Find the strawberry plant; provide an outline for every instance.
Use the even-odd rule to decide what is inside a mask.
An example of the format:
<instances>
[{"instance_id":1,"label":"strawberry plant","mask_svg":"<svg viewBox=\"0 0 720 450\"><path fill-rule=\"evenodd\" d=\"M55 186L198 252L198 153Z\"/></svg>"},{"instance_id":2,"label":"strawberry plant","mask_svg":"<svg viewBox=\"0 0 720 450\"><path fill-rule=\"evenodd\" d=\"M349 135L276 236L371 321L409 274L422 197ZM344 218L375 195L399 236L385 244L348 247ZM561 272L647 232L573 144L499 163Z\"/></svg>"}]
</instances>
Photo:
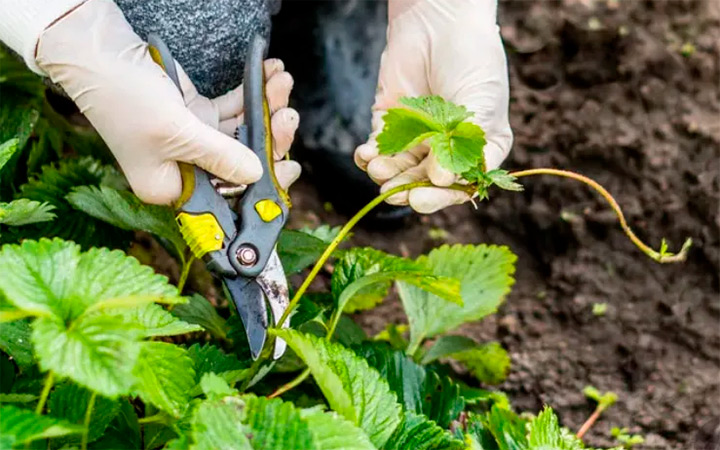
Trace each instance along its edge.
<instances>
[{"instance_id":1,"label":"strawberry plant","mask_svg":"<svg viewBox=\"0 0 720 450\"><path fill-rule=\"evenodd\" d=\"M251 359L241 321L225 301L212 303L199 292L187 292L192 257L179 232L171 208L143 204L128 189L121 175L104 161L102 147L94 156L79 148L93 136L78 131L48 110L38 80L11 64L3 64L0 83L4 100L0 113L0 174L4 189L0 194L0 304L0 448L99 449L380 449L571 450L585 448L580 438L561 426L549 406L535 415L515 413L504 393L489 388L502 382L511 368L508 354L498 342L479 342L454 334L463 323L480 320L498 310L513 285L516 256L507 248L493 245L444 245L416 259L404 258L370 248L340 248L352 229L367 212L393 194L429 183L403 185L380 195L341 228L285 230L277 247L287 274L310 271L295 291L281 324L290 316L290 329L270 329L271 339L282 338L290 349L276 362L267 350L256 360ZM519 178L536 174L554 174L583 181L601 192L619 216L625 233L647 254L661 262L682 260L687 248L677 255L651 250L631 233L617 204L602 187L580 175L553 169L537 169L518 172L485 171L482 130L469 122L466 109L435 97L403 100L410 109L390 109L379 142L383 153L391 154L428 140L442 165L463 177L466 183L450 186L485 198L491 186L520 191ZM134 230L151 234L177 261L180 271L175 284L126 252ZM407 325L392 325L370 338L346 313L370 309L382 302L394 287L407 317ZM329 292L307 292L313 280L330 260L333 264Z\"/></svg>"}]
</instances>

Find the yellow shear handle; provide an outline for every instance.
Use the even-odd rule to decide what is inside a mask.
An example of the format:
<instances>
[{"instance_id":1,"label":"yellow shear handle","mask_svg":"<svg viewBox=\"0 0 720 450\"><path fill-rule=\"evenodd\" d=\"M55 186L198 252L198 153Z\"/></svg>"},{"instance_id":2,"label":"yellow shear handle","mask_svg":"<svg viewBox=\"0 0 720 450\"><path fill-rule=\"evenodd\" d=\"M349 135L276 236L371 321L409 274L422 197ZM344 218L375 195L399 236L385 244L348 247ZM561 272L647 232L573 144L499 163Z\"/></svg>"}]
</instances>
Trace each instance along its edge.
<instances>
[{"instance_id":1,"label":"yellow shear handle","mask_svg":"<svg viewBox=\"0 0 720 450\"><path fill-rule=\"evenodd\" d=\"M216 217L210 213L194 214L178 210L176 217L181 234L192 252L197 258L201 258L207 253L221 249L223 245L224 233ZM174 64L169 50L158 36L150 36L149 51L151 58L166 72L178 89L182 96L182 91L177 74L169 64ZM195 190L195 168L191 164L178 162L182 183L182 189L180 197L174 204L175 209L180 210L190 199L193 195Z\"/></svg>"}]
</instances>

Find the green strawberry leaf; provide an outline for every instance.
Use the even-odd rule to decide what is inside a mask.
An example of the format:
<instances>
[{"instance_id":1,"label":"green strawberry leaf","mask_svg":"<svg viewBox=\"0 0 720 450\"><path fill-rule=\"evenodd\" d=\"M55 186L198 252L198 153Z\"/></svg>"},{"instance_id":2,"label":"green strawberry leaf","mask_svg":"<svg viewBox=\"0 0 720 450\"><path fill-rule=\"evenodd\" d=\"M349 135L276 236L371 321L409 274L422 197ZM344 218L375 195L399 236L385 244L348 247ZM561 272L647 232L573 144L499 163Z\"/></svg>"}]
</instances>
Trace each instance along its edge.
<instances>
[{"instance_id":1,"label":"green strawberry leaf","mask_svg":"<svg viewBox=\"0 0 720 450\"><path fill-rule=\"evenodd\" d=\"M221 399L224 397L238 394L237 390L230 387L228 383L222 378L214 373L211 372L203 374L199 382L199 385L202 391L208 399L213 400Z\"/></svg>"},{"instance_id":2,"label":"green strawberry leaf","mask_svg":"<svg viewBox=\"0 0 720 450\"><path fill-rule=\"evenodd\" d=\"M74 188L65 198L72 207L98 219L124 230L141 230L152 234L170 242L178 255L182 255L187 246L180 232L172 208L165 206L145 204L133 194L126 191L119 191L107 186L80 186Z\"/></svg>"},{"instance_id":3,"label":"green strawberry leaf","mask_svg":"<svg viewBox=\"0 0 720 450\"><path fill-rule=\"evenodd\" d=\"M375 450L375 446L371 443L367 435L363 431L341 416L334 412L330 411L324 412L316 408L301 410L302 417L308 424L313 437L314 447L315 450Z\"/></svg>"},{"instance_id":4,"label":"green strawberry leaf","mask_svg":"<svg viewBox=\"0 0 720 450\"><path fill-rule=\"evenodd\" d=\"M419 97L402 97L399 102L413 110L423 113L428 119L440 126L442 130L449 131L455 129L460 123L473 116L473 113L469 112L465 106L460 105L456 105L451 102L447 101L440 96L423 96Z\"/></svg>"},{"instance_id":5,"label":"green strawberry leaf","mask_svg":"<svg viewBox=\"0 0 720 450\"><path fill-rule=\"evenodd\" d=\"M331 243L333 239L335 239L339 233L342 227L340 226L330 227L332 226L326 225L321 225L316 228L311 228L307 226L300 228L299 231L313 236L321 240L327 244ZM345 239L349 238L349 236L346 236Z\"/></svg>"},{"instance_id":6,"label":"green strawberry leaf","mask_svg":"<svg viewBox=\"0 0 720 450\"><path fill-rule=\"evenodd\" d=\"M57 375L69 378L79 384L107 397L113 398L128 394L134 382L133 369L137 361L140 348L139 341L142 336L142 329L125 322L119 317L99 314L81 316L69 325L57 317L41 317L33 322L32 340L40 366L44 371L51 370Z\"/></svg>"},{"instance_id":7,"label":"green strawberry leaf","mask_svg":"<svg viewBox=\"0 0 720 450\"><path fill-rule=\"evenodd\" d=\"M348 312L352 312L373 307L384 299L392 281L400 280L436 295L450 302L462 304L459 281L450 277L436 276L430 267L422 263L388 254L369 247L349 249L336 266L331 281L331 291L337 302L336 310Z\"/></svg>"},{"instance_id":8,"label":"green strawberry leaf","mask_svg":"<svg viewBox=\"0 0 720 450\"><path fill-rule=\"evenodd\" d=\"M494 385L502 383L507 376L511 363L510 358L505 349L497 342L491 342L489 343L481 344L474 348L455 353L450 356L468 369L478 381L485 384Z\"/></svg>"},{"instance_id":9,"label":"green strawberry leaf","mask_svg":"<svg viewBox=\"0 0 720 450\"><path fill-rule=\"evenodd\" d=\"M168 336L174 336L203 330L201 326L185 322L177 318L157 304L147 304L136 308L112 310L127 322L142 327L145 337ZM175 307L183 306L182 303Z\"/></svg>"},{"instance_id":10,"label":"green strawberry leaf","mask_svg":"<svg viewBox=\"0 0 720 450\"><path fill-rule=\"evenodd\" d=\"M204 375L209 374L214 374L221 378L227 383L233 384L238 381L244 379L244 375L249 375L248 366L239 360L233 355L229 355L225 353L219 348L210 344L201 345L197 343L188 348L187 353L193 363L195 374L195 383L198 384ZM197 395L200 390L198 385L192 391L191 395Z\"/></svg>"},{"instance_id":11,"label":"green strawberry leaf","mask_svg":"<svg viewBox=\"0 0 720 450\"><path fill-rule=\"evenodd\" d=\"M103 436L88 446L92 450L106 450L110 449L117 450L135 450L143 448L138 420L136 413L132 404L126 400L119 401L119 409L116 415L105 430ZM149 423L146 427L150 426Z\"/></svg>"},{"instance_id":12,"label":"green strawberry leaf","mask_svg":"<svg viewBox=\"0 0 720 450\"><path fill-rule=\"evenodd\" d=\"M175 417L180 417L187 407L190 399L190 391L195 385L195 374L192 360L184 348L164 342L143 342L133 374L137 381L133 388L142 400Z\"/></svg>"},{"instance_id":13,"label":"green strawberry leaf","mask_svg":"<svg viewBox=\"0 0 720 450\"><path fill-rule=\"evenodd\" d=\"M154 273L152 268L142 265L135 259L121 252L95 248L83 253L77 244L57 239L51 240L43 239L39 241L26 240L20 245L4 245L0 251L0 273L6 274L0 280L0 290L15 307L30 314L47 317L54 316L62 320L70 320L76 318L92 305L105 300L138 295L154 295L162 297L177 297L177 289L168 283L165 277Z\"/></svg>"},{"instance_id":14,"label":"green strawberry leaf","mask_svg":"<svg viewBox=\"0 0 720 450\"><path fill-rule=\"evenodd\" d=\"M426 417L412 412L406 412L401 423L384 446L382 450L403 450L407 449L420 450L463 450L467 448L462 441L455 438L448 432Z\"/></svg>"},{"instance_id":15,"label":"green strawberry leaf","mask_svg":"<svg viewBox=\"0 0 720 450\"><path fill-rule=\"evenodd\" d=\"M86 412L92 394L89 390L72 383L63 383L55 388L48 399L48 414L54 417L61 418L66 421L80 426L84 426ZM101 437L110 423L120 410L121 402L98 396L94 403L89 425L88 442L92 442ZM80 443L80 436L74 436L59 440L62 443Z\"/></svg>"},{"instance_id":16,"label":"green strawberry leaf","mask_svg":"<svg viewBox=\"0 0 720 450\"><path fill-rule=\"evenodd\" d=\"M190 324L195 324L201 326L216 338L221 339L227 338L225 328L226 328L225 321L217 312L214 306L206 299L200 295L194 293L189 299L187 303L181 304L174 307L172 311L172 315Z\"/></svg>"},{"instance_id":17,"label":"green strawberry leaf","mask_svg":"<svg viewBox=\"0 0 720 450\"><path fill-rule=\"evenodd\" d=\"M403 281L398 283L398 292L409 320L411 339L410 348L417 348L424 338L435 336L455 329L464 323L476 320L494 312L504 299L514 281L513 276L516 257L510 250L504 247L481 245L460 245L450 246L446 245L435 249L426 256L421 256L418 261L429 266L437 276L455 277L461 281L461 296L464 303L462 306L445 301L435 295Z\"/></svg>"},{"instance_id":18,"label":"green strawberry leaf","mask_svg":"<svg viewBox=\"0 0 720 450\"><path fill-rule=\"evenodd\" d=\"M440 133L442 129L440 125L434 122L424 114L409 110L400 108L389 109L383 117L384 125L382 132L377 137L377 143L380 154L387 155L392 155L404 151L412 149L427 139Z\"/></svg>"},{"instance_id":19,"label":"green strawberry leaf","mask_svg":"<svg viewBox=\"0 0 720 450\"><path fill-rule=\"evenodd\" d=\"M301 418L300 411L290 403L277 399L269 399L252 395L245 395L240 398L245 406L243 410L244 414L242 423L247 425L251 431L251 445L254 450L314 450L313 435L307 422Z\"/></svg>"},{"instance_id":20,"label":"green strawberry leaf","mask_svg":"<svg viewBox=\"0 0 720 450\"><path fill-rule=\"evenodd\" d=\"M325 240L329 232L322 231L318 233L290 230L283 230L280 235L277 245L278 255L282 262L283 267L287 275L296 273L315 263L326 249L329 243ZM335 250L336 256L342 252Z\"/></svg>"},{"instance_id":21,"label":"green strawberry leaf","mask_svg":"<svg viewBox=\"0 0 720 450\"><path fill-rule=\"evenodd\" d=\"M464 409L465 403L460 394L460 386L455 383L447 376L441 376L429 368L419 365L401 351L397 351L383 343L371 343L367 342L353 348L357 353L368 361L369 365L377 370L396 394L400 403L406 411L423 414L443 427L448 427L452 421L457 419L460 413Z\"/></svg>"},{"instance_id":22,"label":"green strawberry leaf","mask_svg":"<svg viewBox=\"0 0 720 450\"><path fill-rule=\"evenodd\" d=\"M471 339L460 336L443 336L438 339L430 350L423 356L422 364L428 364L440 358L451 358L461 363L482 383L494 385L502 382L506 377L510 367L510 359L507 353L497 341L483 344L478 344Z\"/></svg>"},{"instance_id":23,"label":"green strawberry leaf","mask_svg":"<svg viewBox=\"0 0 720 450\"><path fill-rule=\"evenodd\" d=\"M365 430L373 444L380 447L385 443L401 419L401 408L395 395L376 370L369 367L368 363L350 350L338 344L329 342L309 335L305 335L293 330L271 330L272 334L285 340L298 356L304 360L332 409L349 421Z\"/></svg>"},{"instance_id":24,"label":"green strawberry leaf","mask_svg":"<svg viewBox=\"0 0 720 450\"><path fill-rule=\"evenodd\" d=\"M11 226L20 226L35 223L50 221L56 217L52 210L55 209L53 205L45 202L41 202L24 199L20 199L5 203L0 202L0 224Z\"/></svg>"},{"instance_id":25,"label":"green strawberry leaf","mask_svg":"<svg viewBox=\"0 0 720 450\"><path fill-rule=\"evenodd\" d=\"M32 411L18 408L14 406L9 405L0 407L0 448L8 449L37 440L82 433L84 428L54 417L38 415Z\"/></svg>"},{"instance_id":26,"label":"green strawberry leaf","mask_svg":"<svg viewBox=\"0 0 720 450\"><path fill-rule=\"evenodd\" d=\"M7 323L0 322L0 350L8 354L17 364L20 369L25 369L31 367L35 364L35 359L32 352L31 331L30 320L18 320Z\"/></svg>"},{"instance_id":27,"label":"green strawberry leaf","mask_svg":"<svg viewBox=\"0 0 720 450\"><path fill-rule=\"evenodd\" d=\"M583 450L585 447L581 440L568 430L564 429L559 426L558 419L552 409L546 406L538 415L529 422L528 443L531 449L536 449L541 450L545 449L560 450Z\"/></svg>"},{"instance_id":28,"label":"green strawberry leaf","mask_svg":"<svg viewBox=\"0 0 720 450\"><path fill-rule=\"evenodd\" d=\"M0 171L15 153L18 149L18 144L19 142L17 138L12 138L0 144Z\"/></svg>"},{"instance_id":29,"label":"green strawberry leaf","mask_svg":"<svg viewBox=\"0 0 720 450\"><path fill-rule=\"evenodd\" d=\"M243 423L246 413L245 403L237 397L229 396L224 398L203 401L193 410L190 433L193 443L189 448L193 450L214 450L221 449L244 450L254 450L248 437L251 433L251 428Z\"/></svg>"},{"instance_id":30,"label":"green strawberry leaf","mask_svg":"<svg viewBox=\"0 0 720 450\"><path fill-rule=\"evenodd\" d=\"M424 97L412 98L403 97L399 102L410 109L392 108L383 116L384 124L383 131L376 137L380 154L390 155L411 149L427 140L440 165L456 174L461 174L477 167L485 172L484 147L486 143L482 127L465 121L474 115L463 106L456 105L438 96L428 96Z\"/></svg>"},{"instance_id":31,"label":"green strawberry leaf","mask_svg":"<svg viewBox=\"0 0 720 450\"><path fill-rule=\"evenodd\" d=\"M0 394L0 403L28 403L33 402L38 399L38 396L33 394L27 394L13 393L11 394Z\"/></svg>"},{"instance_id":32,"label":"green strawberry leaf","mask_svg":"<svg viewBox=\"0 0 720 450\"><path fill-rule=\"evenodd\" d=\"M62 160L56 165L47 165L43 167L41 173L20 187L20 197L41 202L47 202L54 206L58 219L50 223L22 228L22 238L58 237L74 241L86 248L96 245L119 247L124 245L129 241L130 233L122 232L115 227L92 217L72 207L66 198L73 188L79 186L94 186L105 184L105 180L112 177L116 172L112 167L103 165L95 159L87 158Z\"/></svg>"}]
</instances>

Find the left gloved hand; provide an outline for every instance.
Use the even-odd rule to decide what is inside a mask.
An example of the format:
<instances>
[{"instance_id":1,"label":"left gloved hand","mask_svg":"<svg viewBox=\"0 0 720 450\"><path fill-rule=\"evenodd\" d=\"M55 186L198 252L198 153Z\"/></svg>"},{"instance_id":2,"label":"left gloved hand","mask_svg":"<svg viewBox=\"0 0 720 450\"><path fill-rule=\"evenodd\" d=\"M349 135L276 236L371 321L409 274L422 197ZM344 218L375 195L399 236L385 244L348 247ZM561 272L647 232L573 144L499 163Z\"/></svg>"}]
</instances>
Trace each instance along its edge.
<instances>
[{"instance_id":1,"label":"left gloved hand","mask_svg":"<svg viewBox=\"0 0 720 450\"><path fill-rule=\"evenodd\" d=\"M429 180L438 187L419 188L393 195L386 202L397 205L409 205L419 213L431 213L448 206L470 200L465 192L441 188L457 181L457 176L440 166L426 144L393 156L379 155L375 138L383 128L382 116L391 108L400 106L398 100L404 96L439 95L454 103L465 106L475 114L471 120L481 126L486 134L485 157L488 171L497 168L507 155L512 144L512 134L508 119L509 90L506 58L496 22L497 0L389 0L389 18L387 46L382 56L377 93L373 113L372 133L368 141L355 150L355 163L381 186L381 192L409 182Z\"/></svg>"}]
</instances>

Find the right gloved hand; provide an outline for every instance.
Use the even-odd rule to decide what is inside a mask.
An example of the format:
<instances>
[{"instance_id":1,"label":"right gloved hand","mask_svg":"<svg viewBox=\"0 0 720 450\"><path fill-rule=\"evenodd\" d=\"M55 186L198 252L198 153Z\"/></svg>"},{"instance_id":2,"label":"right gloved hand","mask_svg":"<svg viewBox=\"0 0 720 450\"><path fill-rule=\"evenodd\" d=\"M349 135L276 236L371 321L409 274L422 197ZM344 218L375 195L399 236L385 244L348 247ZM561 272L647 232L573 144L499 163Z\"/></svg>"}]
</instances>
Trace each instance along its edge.
<instances>
[{"instance_id":1,"label":"right gloved hand","mask_svg":"<svg viewBox=\"0 0 720 450\"><path fill-rule=\"evenodd\" d=\"M133 190L143 201L159 204L171 203L181 195L182 183L177 161L199 166L214 175L235 184L248 184L256 181L262 176L262 168L258 159L252 151L231 136L238 124L242 123L243 101L242 86L211 100L200 95L182 69L178 67L185 101L169 78L150 56L146 44L136 35L118 7L110 0L89 0L70 12L48 27L39 38L35 59L39 67L71 97L103 138L121 166ZM280 159L289 149L299 122L298 112L286 107L293 81L280 60L266 60L265 67L268 80L266 90L271 113L276 158ZM300 175L300 167L295 161L281 161L275 165L278 180L285 189Z\"/></svg>"}]
</instances>

